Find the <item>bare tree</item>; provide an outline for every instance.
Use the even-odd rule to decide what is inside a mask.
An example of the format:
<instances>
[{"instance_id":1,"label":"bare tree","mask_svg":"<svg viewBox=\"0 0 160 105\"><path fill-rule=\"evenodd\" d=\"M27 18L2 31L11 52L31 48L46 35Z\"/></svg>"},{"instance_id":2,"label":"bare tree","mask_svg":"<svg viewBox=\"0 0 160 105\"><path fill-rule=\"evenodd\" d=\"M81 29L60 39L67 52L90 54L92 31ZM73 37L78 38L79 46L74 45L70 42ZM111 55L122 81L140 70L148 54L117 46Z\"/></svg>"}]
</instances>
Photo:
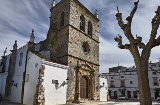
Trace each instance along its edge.
<instances>
[{"instance_id":1,"label":"bare tree","mask_svg":"<svg viewBox=\"0 0 160 105\"><path fill-rule=\"evenodd\" d=\"M131 26L132 20L137 9L137 8L139 1L139 0L138 1L134 3L134 7L131 12L129 16L126 18L127 22L126 24L123 22L122 17L122 13L120 13L118 7L117 8L118 13L115 15L119 25L122 30L123 30L124 34L129 41L129 44L122 44L122 36L119 35L114 38L117 43L118 41L118 47L121 49L128 49L131 53L134 59L135 64L137 69L139 87L140 95L140 105L152 105L151 95L150 91L148 75L148 64L151 51L151 49L155 47L160 45L160 35L157 39L156 37L157 35L157 31L159 27L160 23L160 7L159 5L157 11L155 11L156 14L152 20L151 25L152 23L152 28L151 30L149 42L145 44L142 41L142 37L136 35L136 37L135 39L131 31ZM142 49L142 52L139 51L139 49Z\"/></svg>"}]
</instances>

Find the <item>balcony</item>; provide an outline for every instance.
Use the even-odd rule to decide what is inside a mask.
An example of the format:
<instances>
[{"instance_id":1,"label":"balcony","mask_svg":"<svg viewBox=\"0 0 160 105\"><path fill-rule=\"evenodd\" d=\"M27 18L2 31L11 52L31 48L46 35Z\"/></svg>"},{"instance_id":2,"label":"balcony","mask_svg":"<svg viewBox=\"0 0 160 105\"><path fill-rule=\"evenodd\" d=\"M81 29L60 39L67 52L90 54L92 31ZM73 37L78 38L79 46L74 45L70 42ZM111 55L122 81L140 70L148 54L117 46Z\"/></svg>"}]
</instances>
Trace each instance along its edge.
<instances>
[{"instance_id":1,"label":"balcony","mask_svg":"<svg viewBox=\"0 0 160 105\"><path fill-rule=\"evenodd\" d=\"M125 84L121 84L120 87L125 87Z\"/></svg>"},{"instance_id":2,"label":"balcony","mask_svg":"<svg viewBox=\"0 0 160 105\"><path fill-rule=\"evenodd\" d=\"M115 85L110 85L110 87L115 87Z\"/></svg>"},{"instance_id":3,"label":"balcony","mask_svg":"<svg viewBox=\"0 0 160 105\"><path fill-rule=\"evenodd\" d=\"M153 86L159 86L158 82L153 82Z\"/></svg>"}]
</instances>

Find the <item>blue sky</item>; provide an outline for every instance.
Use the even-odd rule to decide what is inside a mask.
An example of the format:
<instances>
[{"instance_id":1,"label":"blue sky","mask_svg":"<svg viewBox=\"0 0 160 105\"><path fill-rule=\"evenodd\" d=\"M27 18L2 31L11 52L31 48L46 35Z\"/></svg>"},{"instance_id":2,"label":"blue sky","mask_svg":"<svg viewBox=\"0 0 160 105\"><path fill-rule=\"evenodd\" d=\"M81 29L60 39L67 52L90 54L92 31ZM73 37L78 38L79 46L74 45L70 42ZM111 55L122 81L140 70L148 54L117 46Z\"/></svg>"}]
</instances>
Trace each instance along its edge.
<instances>
[{"instance_id":1,"label":"blue sky","mask_svg":"<svg viewBox=\"0 0 160 105\"><path fill-rule=\"evenodd\" d=\"M16 39L18 42L18 48L21 47L27 43L29 39L29 35L31 34L31 30L34 29L35 31L35 37L36 42L38 42L45 39L46 37L49 26L49 22L50 10L52 0L0 0L0 55L2 55L6 46L8 50L7 54L9 54L13 44ZM124 36L122 31L119 27L116 20L115 14L117 13L116 6L119 6L119 10L123 13L123 17L124 23L126 18L129 14L134 5L132 4L137 0L78 0L93 13L98 10L100 22L99 24L100 36L100 72L107 72L110 67L118 66L118 61L120 65L129 67L134 65L133 58L128 50L122 50L117 47L117 43L114 41L114 37L118 34L122 35L124 44L128 42ZM140 0L139 6L137 11L134 17L132 25L132 33L135 37L137 34L143 37L143 42L147 43L150 35L151 27L151 21L155 14L154 11L157 10L158 4L160 4L160 0ZM158 46L152 50L150 58L151 62L157 62L160 57L160 47ZM160 30L159 28L157 37L160 34ZM57 4L60 0L56 0Z\"/></svg>"}]
</instances>

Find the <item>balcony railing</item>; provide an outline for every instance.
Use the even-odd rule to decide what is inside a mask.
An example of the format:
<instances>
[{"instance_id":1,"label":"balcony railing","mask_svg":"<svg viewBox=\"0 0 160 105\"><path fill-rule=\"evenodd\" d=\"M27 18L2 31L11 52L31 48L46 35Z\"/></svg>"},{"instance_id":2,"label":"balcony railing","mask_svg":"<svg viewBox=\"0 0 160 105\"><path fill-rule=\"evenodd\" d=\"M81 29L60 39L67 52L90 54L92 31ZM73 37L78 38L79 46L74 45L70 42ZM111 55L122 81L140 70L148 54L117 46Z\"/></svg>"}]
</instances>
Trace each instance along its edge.
<instances>
[{"instance_id":1,"label":"balcony railing","mask_svg":"<svg viewBox=\"0 0 160 105\"><path fill-rule=\"evenodd\" d=\"M125 87L125 85L123 84L121 84L120 87Z\"/></svg>"},{"instance_id":2,"label":"balcony railing","mask_svg":"<svg viewBox=\"0 0 160 105\"><path fill-rule=\"evenodd\" d=\"M158 82L153 82L153 86L159 86Z\"/></svg>"},{"instance_id":3,"label":"balcony railing","mask_svg":"<svg viewBox=\"0 0 160 105\"><path fill-rule=\"evenodd\" d=\"M115 85L110 85L110 87L115 87Z\"/></svg>"}]
</instances>

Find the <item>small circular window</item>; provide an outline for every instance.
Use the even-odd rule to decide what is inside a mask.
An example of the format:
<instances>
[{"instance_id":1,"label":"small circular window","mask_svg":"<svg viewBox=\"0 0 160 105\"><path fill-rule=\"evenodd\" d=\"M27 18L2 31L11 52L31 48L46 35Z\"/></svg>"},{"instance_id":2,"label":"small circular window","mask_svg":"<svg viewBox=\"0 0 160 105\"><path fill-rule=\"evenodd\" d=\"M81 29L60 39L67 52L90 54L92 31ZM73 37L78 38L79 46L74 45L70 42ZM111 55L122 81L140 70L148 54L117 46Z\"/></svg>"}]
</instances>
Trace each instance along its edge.
<instances>
[{"instance_id":1,"label":"small circular window","mask_svg":"<svg viewBox=\"0 0 160 105\"><path fill-rule=\"evenodd\" d=\"M90 51L90 47L88 43L87 42L83 42L82 49L83 47L83 52L85 53L89 53Z\"/></svg>"}]
</instances>

